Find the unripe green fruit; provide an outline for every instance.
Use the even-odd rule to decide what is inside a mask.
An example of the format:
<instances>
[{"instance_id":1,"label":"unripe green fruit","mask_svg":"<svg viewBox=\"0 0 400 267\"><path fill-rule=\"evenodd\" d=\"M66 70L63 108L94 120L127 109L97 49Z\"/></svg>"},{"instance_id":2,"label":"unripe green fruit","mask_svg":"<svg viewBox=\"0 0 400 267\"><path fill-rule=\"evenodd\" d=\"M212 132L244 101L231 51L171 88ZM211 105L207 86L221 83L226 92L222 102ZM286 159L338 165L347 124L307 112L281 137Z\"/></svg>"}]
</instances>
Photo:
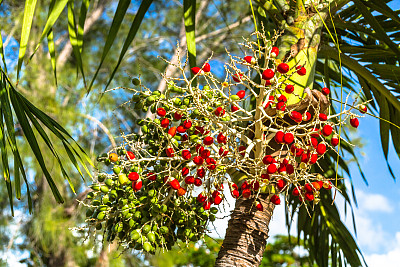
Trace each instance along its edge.
<instances>
[{"instance_id":1,"label":"unripe green fruit","mask_svg":"<svg viewBox=\"0 0 400 267\"><path fill-rule=\"evenodd\" d=\"M105 216L105 212L103 211L99 213L98 212L97 219L99 220L103 220Z\"/></svg>"},{"instance_id":2,"label":"unripe green fruit","mask_svg":"<svg viewBox=\"0 0 400 267\"><path fill-rule=\"evenodd\" d=\"M167 226L163 226L160 228L160 232L163 234L168 234L169 230Z\"/></svg>"},{"instance_id":3,"label":"unripe green fruit","mask_svg":"<svg viewBox=\"0 0 400 267\"><path fill-rule=\"evenodd\" d=\"M96 197L97 193L95 192L89 192L86 198L89 199L94 199L92 198Z\"/></svg>"},{"instance_id":4,"label":"unripe green fruit","mask_svg":"<svg viewBox=\"0 0 400 267\"><path fill-rule=\"evenodd\" d=\"M147 194L149 197L152 197L156 195L156 191L153 189L152 189L148 191Z\"/></svg>"},{"instance_id":5,"label":"unripe green fruit","mask_svg":"<svg viewBox=\"0 0 400 267\"><path fill-rule=\"evenodd\" d=\"M173 102L175 106L180 106L182 103L181 99L177 98L175 98L174 97Z\"/></svg>"},{"instance_id":6,"label":"unripe green fruit","mask_svg":"<svg viewBox=\"0 0 400 267\"><path fill-rule=\"evenodd\" d=\"M216 214L218 212L218 208L214 207L211 207L210 211L211 213Z\"/></svg>"},{"instance_id":7,"label":"unripe green fruit","mask_svg":"<svg viewBox=\"0 0 400 267\"><path fill-rule=\"evenodd\" d=\"M190 100L189 98L184 98L183 101L183 105L188 106L189 106L191 101Z\"/></svg>"},{"instance_id":8,"label":"unripe green fruit","mask_svg":"<svg viewBox=\"0 0 400 267\"><path fill-rule=\"evenodd\" d=\"M94 191L99 191L100 189L100 185L98 184L94 184L90 186Z\"/></svg>"},{"instance_id":9,"label":"unripe green fruit","mask_svg":"<svg viewBox=\"0 0 400 267\"><path fill-rule=\"evenodd\" d=\"M143 227L142 232L145 234L149 233L151 230L151 226L148 224Z\"/></svg>"},{"instance_id":10,"label":"unripe green fruit","mask_svg":"<svg viewBox=\"0 0 400 267\"><path fill-rule=\"evenodd\" d=\"M108 186L105 185L100 187L100 191L104 193L107 193L109 190Z\"/></svg>"},{"instance_id":11,"label":"unripe green fruit","mask_svg":"<svg viewBox=\"0 0 400 267\"><path fill-rule=\"evenodd\" d=\"M141 212L140 211L136 211L133 216L134 219L136 220L140 220L142 216Z\"/></svg>"},{"instance_id":12,"label":"unripe green fruit","mask_svg":"<svg viewBox=\"0 0 400 267\"><path fill-rule=\"evenodd\" d=\"M142 132L146 134L149 132L148 126L147 125L143 125L141 128Z\"/></svg>"},{"instance_id":13,"label":"unripe green fruit","mask_svg":"<svg viewBox=\"0 0 400 267\"><path fill-rule=\"evenodd\" d=\"M126 153L126 149L122 148L120 150L119 148L117 152L119 156L125 155Z\"/></svg>"},{"instance_id":14,"label":"unripe green fruit","mask_svg":"<svg viewBox=\"0 0 400 267\"><path fill-rule=\"evenodd\" d=\"M156 90L152 92L153 95L160 96L161 94L162 93L158 90Z\"/></svg>"},{"instance_id":15,"label":"unripe green fruit","mask_svg":"<svg viewBox=\"0 0 400 267\"><path fill-rule=\"evenodd\" d=\"M143 245L143 249L147 252L148 252L153 248L149 242L145 242Z\"/></svg>"},{"instance_id":16,"label":"unripe green fruit","mask_svg":"<svg viewBox=\"0 0 400 267\"><path fill-rule=\"evenodd\" d=\"M105 173L101 173L99 174L98 174L97 178L99 182L104 182L105 178L106 180L107 175Z\"/></svg>"},{"instance_id":17,"label":"unripe green fruit","mask_svg":"<svg viewBox=\"0 0 400 267\"><path fill-rule=\"evenodd\" d=\"M152 243L155 242L156 238L155 234L153 232L149 232L147 235L147 237L148 241Z\"/></svg>"},{"instance_id":18,"label":"unripe green fruit","mask_svg":"<svg viewBox=\"0 0 400 267\"><path fill-rule=\"evenodd\" d=\"M102 224L100 223L99 222L96 226L96 230L101 230L102 228Z\"/></svg>"},{"instance_id":19,"label":"unripe green fruit","mask_svg":"<svg viewBox=\"0 0 400 267\"><path fill-rule=\"evenodd\" d=\"M137 240L141 237L141 235L139 231L140 230L133 230L131 233L131 239L136 241Z\"/></svg>"},{"instance_id":20,"label":"unripe green fruit","mask_svg":"<svg viewBox=\"0 0 400 267\"><path fill-rule=\"evenodd\" d=\"M95 210L89 209L87 209L86 212L86 217L89 217L93 215L94 211Z\"/></svg>"},{"instance_id":21,"label":"unripe green fruit","mask_svg":"<svg viewBox=\"0 0 400 267\"><path fill-rule=\"evenodd\" d=\"M234 101L240 100L240 97L237 95L231 95L230 98L233 102Z\"/></svg>"},{"instance_id":22,"label":"unripe green fruit","mask_svg":"<svg viewBox=\"0 0 400 267\"><path fill-rule=\"evenodd\" d=\"M93 200L91 204L94 206L98 206L102 203L100 201L96 199L97 200Z\"/></svg>"},{"instance_id":23,"label":"unripe green fruit","mask_svg":"<svg viewBox=\"0 0 400 267\"><path fill-rule=\"evenodd\" d=\"M108 204L110 202L109 197L109 195L104 195L102 198L102 203L104 204Z\"/></svg>"},{"instance_id":24,"label":"unripe green fruit","mask_svg":"<svg viewBox=\"0 0 400 267\"><path fill-rule=\"evenodd\" d=\"M156 99L157 98L153 95L152 95L148 97L147 96L146 103L148 105L150 105L154 103Z\"/></svg>"},{"instance_id":25,"label":"unripe green fruit","mask_svg":"<svg viewBox=\"0 0 400 267\"><path fill-rule=\"evenodd\" d=\"M141 84L140 80L137 78L133 78L131 82L132 82L133 85L137 86Z\"/></svg>"},{"instance_id":26,"label":"unripe green fruit","mask_svg":"<svg viewBox=\"0 0 400 267\"><path fill-rule=\"evenodd\" d=\"M199 136L197 135L191 135L189 138L190 141L194 143L195 143L199 140Z\"/></svg>"},{"instance_id":27,"label":"unripe green fruit","mask_svg":"<svg viewBox=\"0 0 400 267\"><path fill-rule=\"evenodd\" d=\"M132 218L131 218L128 223L130 228L133 228L136 224L135 220Z\"/></svg>"},{"instance_id":28,"label":"unripe green fruit","mask_svg":"<svg viewBox=\"0 0 400 267\"><path fill-rule=\"evenodd\" d=\"M135 103L139 101L140 101L140 95L133 95L131 101Z\"/></svg>"},{"instance_id":29,"label":"unripe green fruit","mask_svg":"<svg viewBox=\"0 0 400 267\"><path fill-rule=\"evenodd\" d=\"M121 173L118 175L118 180L121 185L125 185L125 184L129 183L129 180L127 176L125 175L127 174Z\"/></svg>"},{"instance_id":30,"label":"unripe green fruit","mask_svg":"<svg viewBox=\"0 0 400 267\"><path fill-rule=\"evenodd\" d=\"M115 182L111 179L106 179L105 182L106 185L110 187L112 187L114 183Z\"/></svg>"},{"instance_id":31,"label":"unripe green fruit","mask_svg":"<svg viewBox=\"0 0 400 267\"><path fill-rule=\"evenodd\" d=\"M114 231L118 233L122 231L123 229L123 223L122 222L118 222L114 227Z\"/></svg>"},{"instance_id":32,"label":"unripe green fruit","mask_svg":"<svg viewBox=\"0 0 400 267\"><path fill-rule=\"evenodd\" d=\"M118 175L121 171L121 167L119 166L114 166L113 168L113 172Z\"/></svg>"}]
</instances>

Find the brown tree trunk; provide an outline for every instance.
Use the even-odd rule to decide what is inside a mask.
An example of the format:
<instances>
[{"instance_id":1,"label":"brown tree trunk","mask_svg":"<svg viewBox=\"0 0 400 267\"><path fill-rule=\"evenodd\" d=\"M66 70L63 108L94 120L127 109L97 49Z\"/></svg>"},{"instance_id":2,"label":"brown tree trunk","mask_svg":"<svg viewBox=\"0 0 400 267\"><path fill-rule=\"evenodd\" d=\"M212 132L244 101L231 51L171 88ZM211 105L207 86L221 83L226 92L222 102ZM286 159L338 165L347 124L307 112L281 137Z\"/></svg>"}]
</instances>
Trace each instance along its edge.
<instances>
[{"instance_id":1,"label":"brown tree trunk","mask_svg":"<svg viewBox=\"0 0 400 267\"><path fill-rule=\"evenodd\" d=\"M235 208L228 223L228 227L226 233L224 241L218 255L215 265L216 267L223 266L258 266L261 262L263 253L265 249L269 230L269 223L271 219L275 205L270 202L268 195L260 195L258 199L265 209L262 211L258 211L254 204L254 198L244 199L246 198L240 198L236 201Z\"/></svg>"}]
</instances>

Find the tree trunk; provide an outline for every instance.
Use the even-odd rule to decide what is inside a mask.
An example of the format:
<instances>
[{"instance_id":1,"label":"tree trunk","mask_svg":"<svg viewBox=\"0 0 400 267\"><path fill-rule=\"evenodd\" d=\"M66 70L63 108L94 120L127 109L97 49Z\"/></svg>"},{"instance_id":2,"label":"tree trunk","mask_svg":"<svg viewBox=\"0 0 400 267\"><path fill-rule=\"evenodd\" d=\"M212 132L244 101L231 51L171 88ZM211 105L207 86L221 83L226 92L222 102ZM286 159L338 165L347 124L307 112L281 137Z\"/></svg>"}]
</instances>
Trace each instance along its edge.
<instances>
[{"instance_id":1,"label":"tree trunk","mask_svg":"<svg viewBox=\"0 0 400 267\"><path fill-rule=\"evenodd\" d=\"M224 241L221 248L216 261L215 266L258 266L261 262L263 253L265 249L269 230L269 223L271 219L275 205L270 202L268 195L260 195L258 199L265 209L262 211L258 211L254 204L254 198L244 199L246 198L239 198L236 202L234 210L229 221Z\"/></svg>"}]
</instances>

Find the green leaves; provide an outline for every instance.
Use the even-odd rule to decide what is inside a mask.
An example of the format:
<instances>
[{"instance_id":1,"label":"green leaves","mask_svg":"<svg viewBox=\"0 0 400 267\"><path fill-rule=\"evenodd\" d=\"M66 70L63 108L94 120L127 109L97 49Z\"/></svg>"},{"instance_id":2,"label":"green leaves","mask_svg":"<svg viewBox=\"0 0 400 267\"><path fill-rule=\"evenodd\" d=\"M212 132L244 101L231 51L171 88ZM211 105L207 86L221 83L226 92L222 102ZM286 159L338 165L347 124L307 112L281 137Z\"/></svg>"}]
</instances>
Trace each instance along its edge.
<instances>
[{"instance_id":1,"label":"green leaves","mask_svg":"<svg viewBox=\"0 0 400 267\"><path fill-rule=\"evenodd\" d=\"M196 0L184 0L183 3L184 20L185 26L186 37L187 47L189 55L189 64L191 68L196 67L196 50L195 33L195 29L196 21L195 23L196 7ZM193 77L193 72L192 75Z\"/></svg>"},{"instance_id":2,"label":"green leaves","mask_svg":"<svg viewBox=\"0 0 400 267\"><path fill-rule=\"evenodd\" d=\"M3 173L7 186L11 208L13 207L13 196L11 182L12 173L13 175L17 199L21 199L21 190L20 175L21 173L26 185L29 208L30 212L32 211L32 202L29 190L29 184L26 175L18 146L18 142L14 133L15 129L14 116L16 117L21 128L34 156L39 164L56 200L60 203L63 203L63 198L54 181L46 165L45 157L50 158L47 153L44 157L44 152L40 147L37 136L34 131L35 129L50 152L57 161L61 170L62 174L68 181L72 190L74 189L69 176L64 167L65 163L65 159L61 160L59 153L55 149L50 137L49 133L54 134L58 140L62 142L70 160L82 176L79 165L82 165L90 176L89 171L86 166L87 163L92 164L90 160L83 150L72 138L65 129L50 117L38 109L18 92L16 91L4 72L1 72L0 95L1 108L0 113L0 148L3 166ZM14 158L13 167L13 173L10 171L8 149L11 149Z\"/></svg>"}]
</instances>

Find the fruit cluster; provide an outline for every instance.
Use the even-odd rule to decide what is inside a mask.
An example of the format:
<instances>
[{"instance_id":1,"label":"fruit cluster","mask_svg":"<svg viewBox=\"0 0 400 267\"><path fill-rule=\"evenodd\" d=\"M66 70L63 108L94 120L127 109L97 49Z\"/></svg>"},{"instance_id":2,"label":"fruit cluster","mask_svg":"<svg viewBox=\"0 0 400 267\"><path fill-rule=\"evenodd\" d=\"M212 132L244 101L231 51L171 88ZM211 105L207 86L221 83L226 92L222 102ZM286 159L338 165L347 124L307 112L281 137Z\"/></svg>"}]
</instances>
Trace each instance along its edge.
<instances>
[{"instance_id":1,"label":"fruit cluster","mask_svg":"<svg viewBox=\"0 0 400 267\"><path fill-rule=\"evenodd\" d=\"M295 80L308 73L303 64L291 65L278 59L279 51L262 33L258 33L264 40L265 48L249 40L243 45L253 54L242 57L229 56L231 61L226 66L227 78L222 81L213 75L208 61L200 67L191 68L192 78L186 73L187 63L178 62L177 66L182 77L164 77L168 88L163 92L151 90L142 85L137 78L132 82L141 89L135 89L131 102L134 109L153 114L149 117L135 121L140 128L139 133L124 135L124 144L99 157L98 161L112 167L112 172L102 172L97 175L97 181L92 187L93 191L88 196L88 224L97 229L103 229L109 242L117 237L120 243L133 248L153 252L157 247L169 249L179 238L185 242L196 241L204 235L209 221L213 221L220 205L224 200L223 187L227 186L232 197L253 198L255 207L260 211L264 208L257 198L260 193L269 194L270 201L278 206L282 202L279 195L294 194L303 203L318 203L319 190L332 188L331 180L310 170L325 155L328 149L335 151L341 139L335 131L349 119L352 126L358 127L358 116L353 110L366 111L366 105L348 105L338 114L328 114L328 105L320 105L321 99L313 102L316 92L305 88L305 97L296 90ZM318 95L328 103L329 89L324 87ZM288 104L288 99L296 97L307 106Z\"/></svg>"}]
</instances>

